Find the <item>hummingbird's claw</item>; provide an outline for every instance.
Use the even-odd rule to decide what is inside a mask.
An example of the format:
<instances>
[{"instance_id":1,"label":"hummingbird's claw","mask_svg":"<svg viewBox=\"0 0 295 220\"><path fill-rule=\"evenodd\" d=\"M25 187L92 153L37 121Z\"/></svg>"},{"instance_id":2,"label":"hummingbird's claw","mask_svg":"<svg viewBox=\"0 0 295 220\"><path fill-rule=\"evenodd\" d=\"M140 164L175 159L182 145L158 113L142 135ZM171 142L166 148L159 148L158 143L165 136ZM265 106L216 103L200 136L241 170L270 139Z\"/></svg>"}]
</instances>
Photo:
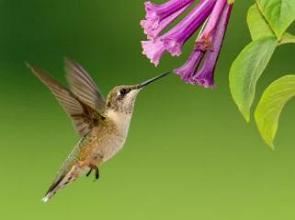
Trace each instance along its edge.
<instances>
[{"instance_id":1,"label":"hummingbird's claw","mask_svg":"<svg viewBox=\"0 0 295 220\"><path fill-rule=\"evenodd\" d=\"M97 166L95 169L95 179L98 180L100 176L99 170Z\"/></svg>"},{"instance_id":2,"label":"hummingbird's claw","mask_svg":"<svg viewBox=\"0 0 295 220\"><path fill-rule=\"evenodd\" d=\"M95 180L98 180L100 176L100 174L99 170L97 166L93 167L92 166L86 175L87 177L91 174L93 169L95 169Z\"/></svg>"},{"instance_id":3,"label":"hummingbird's claw","mask_svg":"<svg viewBox=\"0 0 295 220\"><path fill-rule=\"evenodd\" d=\"M94 168L90 168L90 169L86 175L88 177L91 173L93 169Z\"/></svg>"}]
</instances>

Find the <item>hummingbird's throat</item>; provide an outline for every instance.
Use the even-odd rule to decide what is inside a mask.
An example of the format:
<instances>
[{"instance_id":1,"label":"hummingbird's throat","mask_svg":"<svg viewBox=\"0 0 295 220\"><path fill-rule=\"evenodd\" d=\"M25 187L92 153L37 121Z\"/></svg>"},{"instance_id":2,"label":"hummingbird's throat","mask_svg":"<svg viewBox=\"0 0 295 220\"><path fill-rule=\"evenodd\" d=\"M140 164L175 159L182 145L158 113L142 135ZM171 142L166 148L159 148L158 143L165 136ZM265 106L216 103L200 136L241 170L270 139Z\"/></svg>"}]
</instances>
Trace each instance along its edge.
<instances>
[{"instance_id":1,"label":"hummingbird's throat","mask_svg":"<svg viewBox=\"0 0 295 220\"><path fill-rule=\"evenodd\" d=\"M123 113L119 111L112 110L108 110L106 114L109 119L114 123L119 132L123 135L127 135L127 134L129 127L130 122L132 115L131 113Z\"/></svg>"}]
</instances>

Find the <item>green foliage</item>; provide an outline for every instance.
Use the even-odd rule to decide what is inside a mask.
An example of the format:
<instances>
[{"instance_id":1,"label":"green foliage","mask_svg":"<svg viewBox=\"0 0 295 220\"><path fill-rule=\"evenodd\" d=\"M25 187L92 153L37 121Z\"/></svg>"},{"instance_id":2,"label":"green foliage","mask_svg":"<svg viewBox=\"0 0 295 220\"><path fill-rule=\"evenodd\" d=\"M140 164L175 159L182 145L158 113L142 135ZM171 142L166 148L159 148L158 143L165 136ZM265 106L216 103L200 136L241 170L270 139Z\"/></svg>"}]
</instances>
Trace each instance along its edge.
<instances>
[{"instance_id":1,"label":"green foliage","mask_svg":"<svg viewBox=\"0 0 295 220\"><path fill-rule=\"evenodd\" d=\"M253 4L249 9L247 17L247 21L252 39L254 41L260 38L269 37L275 37L275 35L271 28L269 26L265 21L256 4Z\"/></svg>"},{"instance_id":2,"label":"green foliage","mask_svg":"<svg viewBox=\"0 0 295 220\"><path fill-rule=\"evenodd\" d=\"M251 107L254 101L257 82L267 66L276 48L281 45L289 43L295 43L295 36L286 32L289 27L295 19L295 0L256 0L256 4L252 5L249 9L247 19L252 41L242 50L233 63L229 74L230 86L232 96L240 111L246 120L250 122ZM279 81L275 81L265 92L257 108L255 116L259 130L266 143L271 146L278 126L279 117L283 104L276 101L272 102L268 97L275 94L273 86L282 88L289 86L295 88L295 83L289 84ZM291 88L286 88L285 92L290 93L281 98L285 101L284 97L293 97L293 93ZM271 113L266 107L272 107Z\"/></svg>"},{"instance_id":3,"label":"green foliage","mask_svg":"<svg viewBox=\"0 0 295 220\"><path fill-rule=\"evenodd\" d=\"M285 33L280 42L281 46L282 44L295 43L295 36L289 33Z\"/></svg>"},{"instance_id":4,"label":"green foliage","mask_svg":"<svg viewBox=\"0 0 295 220\"><path fill-rule=\"evenodd\" d=\"M273 141L275 137L277 131L279 119L281 113L283 108L290 99L295 96L295 75L286 75L275 81L265 90L262 97L257 106L255 113L255 117L258 128L263 138L267 144L273 148Z\"/></svg>"},{"instance_id":5,"label":"green foliage","mask_svg":"<svg viewBox=\"0 0 295 220\"><path fill-rule=\"evenodd\" d=\"M245 47L236 59L232 65L230 72L230 87L232 94L233 98L244 117L248 122L250 119L250 112L251 106L254 100L255 94L256 85L259 78L262 74L268 63L277 45L276 39L272 37L267 37L252 42Z\"/></svg>"},{"instance_id":6,"label":"green foliage","mask_svg":"<svg viewBox=\"0 0 295 220\"><path fill-rule=\"evenodd\" d=\"M265 18L270 27L275 33L277 35L278 39L280 39L284 33L291 24L295 19L295 1L293 0L256 0L257 4L262 14Z\"/></svg>"}]
</instances>

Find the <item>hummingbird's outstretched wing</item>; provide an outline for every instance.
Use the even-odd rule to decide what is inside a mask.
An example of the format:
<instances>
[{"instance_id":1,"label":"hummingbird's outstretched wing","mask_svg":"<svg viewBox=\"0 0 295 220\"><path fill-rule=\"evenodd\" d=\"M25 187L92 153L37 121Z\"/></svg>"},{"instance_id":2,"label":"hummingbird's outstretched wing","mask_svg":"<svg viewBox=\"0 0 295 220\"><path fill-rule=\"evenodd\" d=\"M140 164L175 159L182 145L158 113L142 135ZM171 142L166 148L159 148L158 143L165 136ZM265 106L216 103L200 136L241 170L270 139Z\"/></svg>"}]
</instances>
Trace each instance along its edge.
<instances>
[{"instance_id":1,"label":"hummingbird's outstretched wing","mask_svg":"<svg viewBox=\"0 0 295 220\"><path fill-rule=\"evenodd\" d=\"M83 102L94 109L95 109L102 113L104 109L105 105L105 100L103 96L97 87L95 83L91 77L83 67L76 62L67 58L65 60L65 69L67 73L66 77L69 83L70 87L70 89L74 95L75 95Z\"/></svg>"},{"instance_id":2,"label":"hummingbird's outstretched wing","mask_svg":"<svg viewBox=\"0 0 295 220\"><path fill-rule=\"evenodd\" d=\"M94 126L97 126L104 117L97 111L83 102L74 94L69 90L63 86L57 81L44 71L41 69L28 65L28 66L36 77L40 79L50 90L55 96L65 111L71 118L77 131L81 136L85 136Z\"/></svg>"}]
</instances>

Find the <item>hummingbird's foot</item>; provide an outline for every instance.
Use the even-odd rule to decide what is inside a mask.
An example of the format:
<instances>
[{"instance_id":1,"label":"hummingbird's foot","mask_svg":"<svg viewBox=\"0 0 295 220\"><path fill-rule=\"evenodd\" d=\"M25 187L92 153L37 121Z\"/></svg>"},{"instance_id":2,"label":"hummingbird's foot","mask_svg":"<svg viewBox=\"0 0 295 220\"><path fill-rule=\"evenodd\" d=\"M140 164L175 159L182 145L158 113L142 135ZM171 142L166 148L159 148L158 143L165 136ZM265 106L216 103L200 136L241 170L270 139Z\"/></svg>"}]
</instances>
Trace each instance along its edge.
<instances>
[{"instance_id":1,"label":"hummingbird's foot","mask_svg":"<svg viewBox=\"0 0 295 220\"><path fill-rule=\"evenodd\" d=\"M95 169L95 180L98 180L100 176L100 174L99 170L97 166L92 166L94 167L90 167L90 169L86 175L87 177L91 174L93 169Z\"/></svg>"},{"instance_id":2,"label":"hummingbird's foot","mask_svg":"<svg viewBox=\"0 0 295 220\"><path fill-rule=\"evenodd\" d=\"M90 169L86 175L88 177L91 173L93 169L94 168L90 168Z\"/></svg>"},{"instance_id":3,"label":"hummingbird's foot","mask_svg":"<svg viewBox=\"0 0 295 220\"><path fill-rule=\"evenodd\" d=\"M99 170L97 166L95 169L95 179L98 180L100 176Z\"/></svg>"}]
</instances>

